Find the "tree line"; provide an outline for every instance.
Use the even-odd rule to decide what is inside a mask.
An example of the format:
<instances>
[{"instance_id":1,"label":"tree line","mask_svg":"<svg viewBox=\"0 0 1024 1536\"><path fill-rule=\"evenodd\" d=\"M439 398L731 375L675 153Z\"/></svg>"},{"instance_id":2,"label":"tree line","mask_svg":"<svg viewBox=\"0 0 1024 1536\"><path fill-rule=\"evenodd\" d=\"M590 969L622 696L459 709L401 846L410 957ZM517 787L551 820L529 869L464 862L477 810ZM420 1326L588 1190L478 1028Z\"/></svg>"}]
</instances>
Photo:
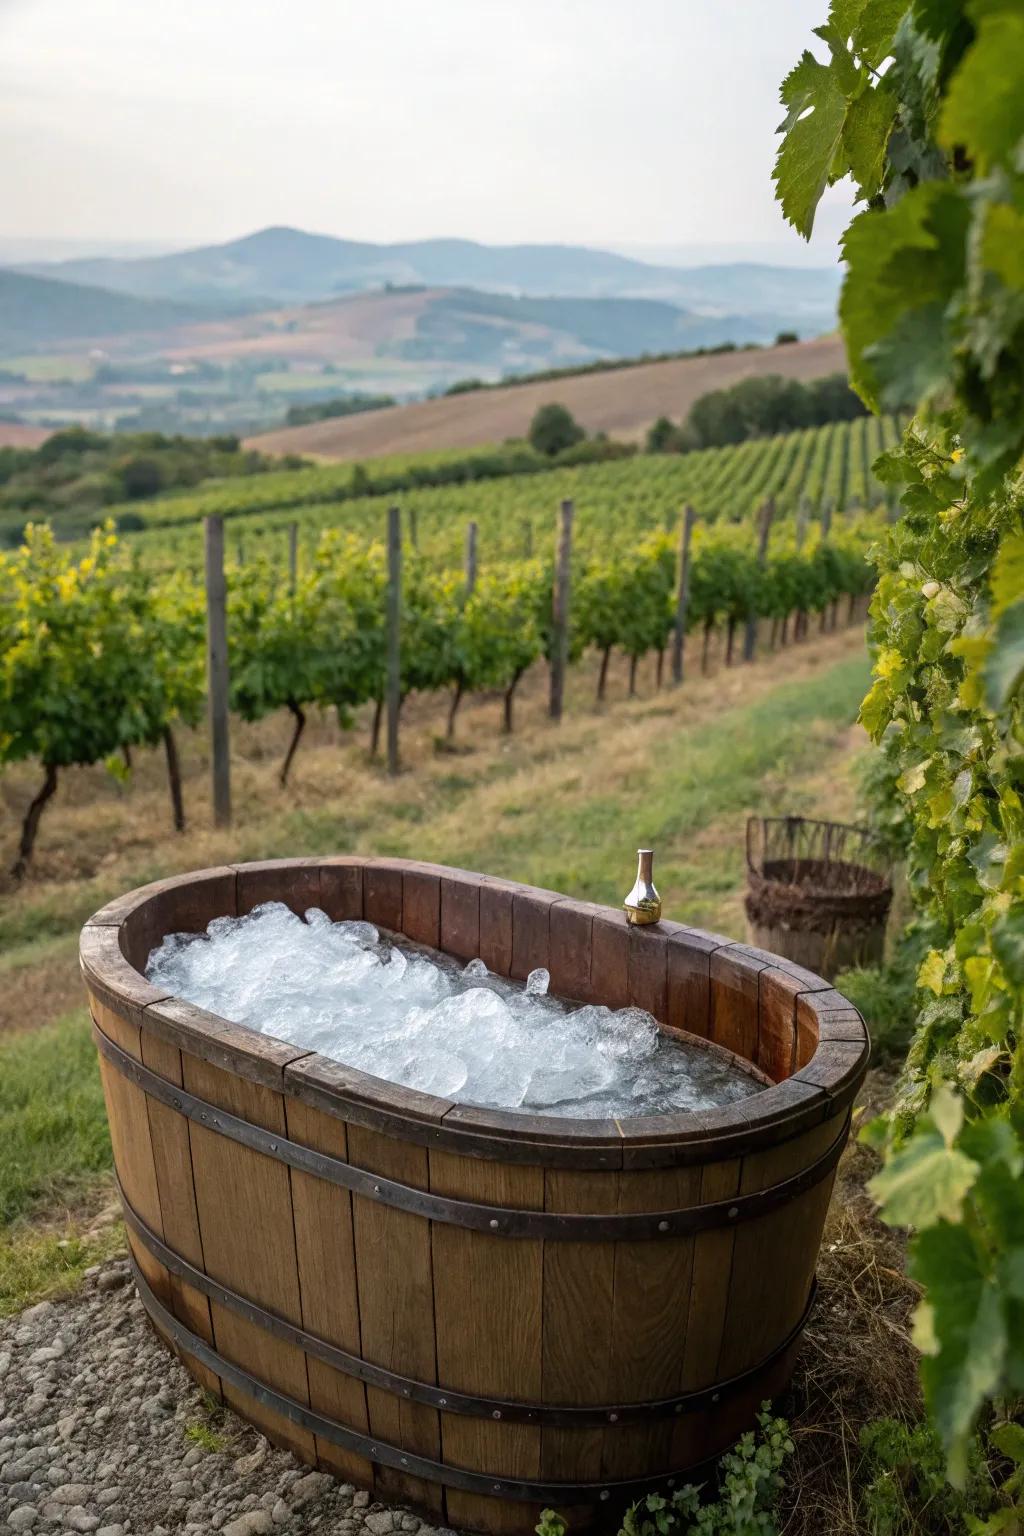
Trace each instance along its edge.
<instances>
[{"instance_id":1,"label":"tree line","mask_svg":"<svg viewBox=\"0 0 1024 1536\"><path fill-rule=\"evenodd\" d=\"M772 374L744 379L731 386L707 392L695 401L683 423L677 425L664 415L653 424L646 438L647 452L688 452L696 449L737 444L756 437L770 436L834 422L850 421L867 414L865 406L851 388L845 374L837 373L806 382Z\"/></svg>"}]
</instances>

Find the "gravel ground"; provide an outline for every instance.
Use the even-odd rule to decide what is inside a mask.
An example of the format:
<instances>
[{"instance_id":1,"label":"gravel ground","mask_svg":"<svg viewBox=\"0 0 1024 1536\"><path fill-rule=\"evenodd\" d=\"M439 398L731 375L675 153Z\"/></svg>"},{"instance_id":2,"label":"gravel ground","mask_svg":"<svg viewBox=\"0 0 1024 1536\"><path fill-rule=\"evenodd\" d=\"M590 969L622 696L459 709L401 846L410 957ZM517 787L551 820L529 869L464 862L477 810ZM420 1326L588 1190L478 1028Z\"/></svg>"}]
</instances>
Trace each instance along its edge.
<instances>
[{"instance_id":1,"label":"gravel ground","mask_svg":"<svg viewBox=\"0 0 1024 1536\"><path fill-rule=\"evenodd\" d=\"M0 1532L90 1532L98 1536L210 1536L259 1536L264 1533L298 1536L317 1530L324 1536L446 1536L407 1511L370 1502L370 1495L305 1467L225 1411L215 1408L153 1333L130 1281L126 1260L117 1260L89 1274L85 1290L67 1301L41 1303L0 1324Z\"/></svg>"}]
</instances>

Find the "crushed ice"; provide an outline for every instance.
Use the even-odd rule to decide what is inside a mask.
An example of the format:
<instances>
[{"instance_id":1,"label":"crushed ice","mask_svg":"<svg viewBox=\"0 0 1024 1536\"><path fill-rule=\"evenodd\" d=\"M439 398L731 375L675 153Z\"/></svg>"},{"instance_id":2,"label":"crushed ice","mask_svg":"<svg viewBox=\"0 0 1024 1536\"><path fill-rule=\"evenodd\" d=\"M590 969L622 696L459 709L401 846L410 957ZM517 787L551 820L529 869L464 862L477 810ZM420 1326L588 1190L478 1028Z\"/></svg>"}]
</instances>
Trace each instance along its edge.
<instances>
[{"instance_id":1,"label":"crushed ice","mask_svg":"<svg viewBox=\"0 0 1024 1536\"><path fill-rule=\"evenodd\" d=\"M366 922L332 922L324 912L311 908L302 920L281 903L267 903L243 918L215 918L204 935L169 935L150 956L146 972L150 981L211 1012L396 1083L459 1102L585 1118L648 1114L715 1107L754 1093L760 1084L717 1053L666 1038L650 1015L636 1008L570 1007L547 995L548 972L536 969L523 985L491 974L479 958L463 967L444 955L397 947Z\"/></svg>"}]
</instances>

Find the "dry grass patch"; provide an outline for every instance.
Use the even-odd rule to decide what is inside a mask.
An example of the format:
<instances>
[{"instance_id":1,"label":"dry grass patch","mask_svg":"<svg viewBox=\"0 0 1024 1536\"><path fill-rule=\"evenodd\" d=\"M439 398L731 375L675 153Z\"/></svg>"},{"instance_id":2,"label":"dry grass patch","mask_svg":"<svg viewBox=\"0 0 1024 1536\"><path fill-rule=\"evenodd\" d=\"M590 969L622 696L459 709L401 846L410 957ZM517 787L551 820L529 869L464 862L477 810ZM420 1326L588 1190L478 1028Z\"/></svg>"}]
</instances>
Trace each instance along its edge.
<instances>
[{"instance_id":1,"label":"dry grass patch","mask_svg":"<svg viewBox=\"0 0 1024 1536\"><path fill-rule=\"evenodd\" d=\"M858 1437L864 1425L884 1415L913 1423L921 1414L916 1352L910 1340L911 1315L920 1291L906 1274L904 1236L882 1224L864 1186L880 1164L876 1155L853 1139L840 1164L818 1266L819 1298L806 1332L789 1398L779 1409L787 1413L797 1451L787 1467L780 1525L782 1536L863 1536L858 1472L863 1459ZM878 1070L870 1072L861 1095L861 1120L885 1107L894 1086L891 1074Z\"/></svg>"}]
</instances>

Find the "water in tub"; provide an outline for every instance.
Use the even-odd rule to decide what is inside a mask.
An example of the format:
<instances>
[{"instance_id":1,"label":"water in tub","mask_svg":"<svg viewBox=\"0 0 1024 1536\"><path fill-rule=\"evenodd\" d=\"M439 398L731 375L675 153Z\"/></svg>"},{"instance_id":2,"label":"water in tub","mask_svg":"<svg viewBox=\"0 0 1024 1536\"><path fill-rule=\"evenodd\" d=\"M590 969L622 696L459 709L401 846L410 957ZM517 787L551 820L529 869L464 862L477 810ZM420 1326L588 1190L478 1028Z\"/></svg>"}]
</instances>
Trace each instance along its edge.
<instances>
[{"instance_id":1,"label":"water in tub","mask_svg":"<svg viewBox=\"0 0 1024 1536\"><path fill-rule=\"evenodd\" d=\"M479 958L463 967L444 955L396 945L366 922L334 922L314 908L300 918L281 903L267 903L243 918L215 918L204 935L169 935L150 956L146 974L152 982L211 1012L390 1081L462 1103L584 1118L640 1115L723 1106L758 1090L761 1084L723 1054L667 1037L643 1010L568 1005L548 995L548 972L536 969L524 985L491 974Z\"/></svg>"}]
</instances>

